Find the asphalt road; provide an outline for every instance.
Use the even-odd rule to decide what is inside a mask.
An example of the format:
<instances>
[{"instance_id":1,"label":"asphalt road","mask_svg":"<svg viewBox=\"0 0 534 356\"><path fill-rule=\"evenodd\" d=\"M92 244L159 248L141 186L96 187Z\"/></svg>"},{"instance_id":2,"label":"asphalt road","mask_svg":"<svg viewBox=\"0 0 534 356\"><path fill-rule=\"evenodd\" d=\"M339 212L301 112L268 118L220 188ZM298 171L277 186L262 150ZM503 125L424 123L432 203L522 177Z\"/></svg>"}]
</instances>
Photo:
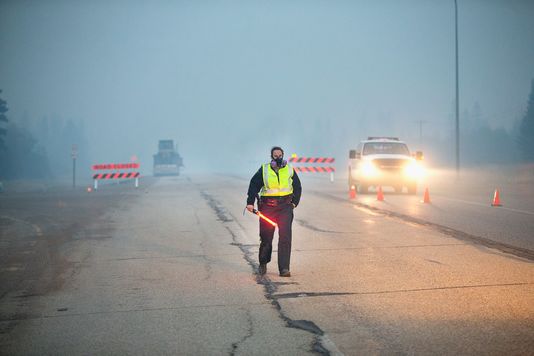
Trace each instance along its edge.
<instances>
[{"instance_id":1,"label":"asphalt road","mask_svg":"<svg viewBox=\"0 0 534 356\"><path fill-rule=\"evenodd\" d=\"M129 185L102 186L98 192L68 191L5 194L0 197L1 256L0 277L0 353L12 355L25 354L312 354L530 354L534 348L534 265L528 237L534 230L531 220L501 208L490 208L481 217L454 196L431 195L433 205L423 205L414 196L386 194L386 202L375 202L372 195L349 201L346 186L317 177L302 177L304 188L302 203L295 211L293 249L290 279L277 276L276 250L265 277L257 277L258 225L256 216L243 213L248 178L218 175L152 179L143 179L138 190ZM514 210L530 211L528 202ZM485 234L487 221L495 223L487 229L495 235ZM503 214L502 219L492 218L493 212Z\"/></svg>"},{"instance_id":2,"label":"asphalt road","mask_svg":"<svg viewBox=\"0 0 534 356\"><path fill-rule=\"evenodd\" d=\"M377 201L374 188L369 194L358 194L353 203L362 208L368 208L391 212L404 219L410 219L448 229L470 235L476 239L487 240L487 244L495 243L519 249L534 251L534 166L507 166L481 169L462 170L459 177L452 171L430 170L426 178L419 182L418 195L395 194L390 187L384 187L385 201ZM348 196L348 187L345 173L341 173L332 184L320 186L316 193L343 200ZM495 189L498 189L502 206L493 208L492 204ZM422 204L424 189L428 187L431 204ZM326 178L317 176L305 177L316 185Z\"/></svg>"}]
</instances>

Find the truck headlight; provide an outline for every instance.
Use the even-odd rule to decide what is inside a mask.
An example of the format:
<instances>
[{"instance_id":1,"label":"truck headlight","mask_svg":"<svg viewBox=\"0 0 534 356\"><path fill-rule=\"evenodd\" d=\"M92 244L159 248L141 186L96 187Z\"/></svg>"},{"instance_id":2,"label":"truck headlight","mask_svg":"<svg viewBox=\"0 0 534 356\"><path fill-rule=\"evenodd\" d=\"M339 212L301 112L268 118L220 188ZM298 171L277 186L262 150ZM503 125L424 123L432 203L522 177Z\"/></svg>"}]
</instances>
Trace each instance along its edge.
<instances>
[{"instance_id":1,"label":"truck headlight","mask_svg":"<svg viewBox=\"0 0 534 356\"><path fill-rule=\"evenodd\" d=\"M404 169L404 173L407 177L411 178L416 179L422 178L424 175L424 168L419 164L415 162L412 162L407 165L406 165Z\"/></svg>"},{"instance_id":2,"label":"truck headlight","mask_svg":"<svg viewBox=\"0 0 534 356\"><path fill-rule=\"evenodd\" d=\"M378 174L378 170L375 165L371 162L364 162L362 166L362 174L367 177L372 177L377 175Z\"/></svg>"}]
</instances>

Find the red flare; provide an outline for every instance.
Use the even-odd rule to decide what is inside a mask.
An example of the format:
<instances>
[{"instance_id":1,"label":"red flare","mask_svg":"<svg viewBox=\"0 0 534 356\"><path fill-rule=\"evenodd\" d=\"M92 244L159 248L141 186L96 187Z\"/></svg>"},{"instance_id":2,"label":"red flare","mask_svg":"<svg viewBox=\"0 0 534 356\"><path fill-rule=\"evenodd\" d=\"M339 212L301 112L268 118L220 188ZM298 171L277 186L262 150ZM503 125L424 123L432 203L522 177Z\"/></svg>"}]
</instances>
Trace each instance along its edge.
<instances>
[{"instance_id":1,"label":"red flare","mask_svg":"<svg viewBox=\"0 0 534 356\"><path fill-rule=\"evenodd\" d=\"M275 227L278 225L273 221L264 215L260 212L254 209L253 212L253 213L257 215L262 219L270 224Z\"/></svg>"}]
</instances>

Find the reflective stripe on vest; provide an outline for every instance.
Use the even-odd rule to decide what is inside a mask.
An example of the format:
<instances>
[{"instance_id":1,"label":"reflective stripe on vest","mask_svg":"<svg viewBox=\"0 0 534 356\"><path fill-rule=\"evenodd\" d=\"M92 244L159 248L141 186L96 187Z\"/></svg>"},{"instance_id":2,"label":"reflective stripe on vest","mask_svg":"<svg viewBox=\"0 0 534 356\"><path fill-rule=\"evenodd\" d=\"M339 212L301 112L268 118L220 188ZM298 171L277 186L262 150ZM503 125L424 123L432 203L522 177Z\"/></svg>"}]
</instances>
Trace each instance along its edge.
<instances>
[{"instance_id":1,"label":"reflective stripe on vest","mask_svg":"<svg viewBox=\"0 0 534 356\"><path fill-rule=\"evenodd\" d=\"M292 166L288 164L284 167L278 170L278 176L269 163L265 163L267 164L262 165L263 181L263 186L260 192L260 196L284 196L289 195L293 193L292 179L294 172Z\"/></svg>"}]
</instances>

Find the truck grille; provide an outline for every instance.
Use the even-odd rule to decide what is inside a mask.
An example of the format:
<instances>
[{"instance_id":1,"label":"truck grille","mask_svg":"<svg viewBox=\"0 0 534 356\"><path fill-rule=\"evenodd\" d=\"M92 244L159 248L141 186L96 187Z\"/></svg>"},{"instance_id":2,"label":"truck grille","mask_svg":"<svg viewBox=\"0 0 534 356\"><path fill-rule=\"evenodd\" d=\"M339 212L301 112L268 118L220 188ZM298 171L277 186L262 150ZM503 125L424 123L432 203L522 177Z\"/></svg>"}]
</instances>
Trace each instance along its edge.
<instances>
[{"instance_id":1,"label":"truck grille","mask_svg":"<svg viewBox=\"0 0 534 356\"><path fill-rule=\"evenodd\" d=\"M407 160L403 159L374 159L373 162L377 168L384 170L394 171L396 170L400 170L407 164Z\"/></svg>"}]
</instances>

